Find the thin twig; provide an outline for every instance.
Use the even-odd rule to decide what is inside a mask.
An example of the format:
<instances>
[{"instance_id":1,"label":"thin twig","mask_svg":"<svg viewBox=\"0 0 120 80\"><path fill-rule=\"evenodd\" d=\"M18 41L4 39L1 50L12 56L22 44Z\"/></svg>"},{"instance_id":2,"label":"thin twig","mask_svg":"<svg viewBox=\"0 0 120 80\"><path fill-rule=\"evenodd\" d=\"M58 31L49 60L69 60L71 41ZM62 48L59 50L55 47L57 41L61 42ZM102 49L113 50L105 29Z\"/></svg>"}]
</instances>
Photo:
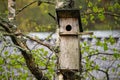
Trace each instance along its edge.
<instances>
[{"instance_id":1,"label":"thin twig","mask_svg":"<svg viewBox=\"0 0 120 80\"><path fill-rule=\"evenodd\" d=\"M47 62L46 63L46 68L47 68L50 61L51 57L53 54L54 53L51 53L48 58Z\"/></svg>"},{"instance_id":2,"label":"thin twig","mask_svg":"<svg viewBox=\"0 0 120 80\"><path fill-rule=\"evenodd\" d=\"M96 14L103 13L104 15L108 15L113 16L120 17L120 15L115 13L109 12L99 12L93 13L95 12L91 12L87 13L82 13L81 16L85 15Z\"/></svg>"},{"instance_id":3,"label":"thin twig","mask_svg":"<svg viewBox=\"0 0 120 80\"><path fill-rule=\"evenodd\" d=\"M30 2L30 3L26 5L22 8L18 10L17 9L16 15L17 15L22 11L31 5L37 2L38 1L34 1Z\"/></svg>"},{"instance_id":4,"label":"thin twig","mask_svg":"<svg viewBox=\"0 0 120 80\"><path fill-rule=\"evenodd\" d=\"M34 41L42 45L47 47L48 48L52 51L53 50L52 45L51 45L47 43L45 43L41 41L31 37L23 34L22 35L29 39Z\"/></svg>"},{"instance_id":5,"label":"thin twig","mask_svg":"<svg viewBox=\"0 0 120 80\"><path fill-rule=\"evenodd\" d=\"M50 13L47 14L54 19L56 22L57 20L55 16L54 16Z\"/></svg>"},{"instance_id":6,"label":"thin twig","mask_svg":"<svg viewBox=\"0 0 120 80\"><path fill-rule=\"evenodd\" d=\"M89 55L82 58L83 59L86 57L90 57L98 55L102 54L100 55L107 55L111 56L115 54L113 53L110 54L110 53L98 52L99 53Z\"/></svg>"},{"instance_id":7,"label":"thin twig","mask_svg":"<svg viewBox=\"0 0 120 80\"><path fill-rule=\"evenodd\" d=\"M51 34L50 32L50 36L49 34L47 38L44 39L48 41L52 36L54 33L53 31Z\"/></svg>"},{"instance_id":8,"label":"thin twig","mask_svg":"<svg viewBox=\"0 0 120 80\"><path fill-rule=\"evenodd\" d=\"M39 1L38 0L34 0L36 1L33 1L29 3L22 8L18 10L17 9L16 15L17 15L25 9L35 3ZM45 3L55 5L55 3L48 1L40 1L41 3Z\"/></svg>"},{"instance_id":9,"label":"thin twig","mask_svg":"<svg viewBox=\"0 0 120 80\"><path fill-rule=\"evenodd\" d=\"M105 74L107 78L107 80L109 80L109 75L107 70L97 69L97 70L102 72L105 73ZM87 71L88 73L89 69L83 71L86 72ZM94 69L94 66L90 65L93 69ZM86 62L82 61L83 63L88 64Z\"/></svg>"}]
</instances>

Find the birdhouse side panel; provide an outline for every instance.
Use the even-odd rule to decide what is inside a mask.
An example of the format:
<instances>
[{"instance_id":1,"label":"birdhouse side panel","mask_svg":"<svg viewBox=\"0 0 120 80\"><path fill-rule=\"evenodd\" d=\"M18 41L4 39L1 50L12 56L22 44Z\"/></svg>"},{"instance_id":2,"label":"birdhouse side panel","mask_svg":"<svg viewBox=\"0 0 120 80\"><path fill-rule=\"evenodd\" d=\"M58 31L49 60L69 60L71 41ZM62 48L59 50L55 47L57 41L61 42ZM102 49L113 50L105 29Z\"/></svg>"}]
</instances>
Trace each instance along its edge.
<instances>
[{"instance_id":1,"label":"birdhouse side panel","mask_svg":"<svg viewBox=\"0 0 120 80\"><path fill-rule=\"evenodd\" d=\"M75 33L79 32L79 23L77 18L60 18L59 24L60 26L60 33L63 34L61 33L72 34L77 34Z\"/></svg>"},{"instance_id":2,"label":"birdhouse side panel","mask_svg":"<svg viewBox=\"0 0 120 80\"><path fill-rule=\"evenodd\" d=\"M80 59L79 50L79 41L78 43L79 39L78 41L78 36L61 36L60 40L61 38L60 43L60 50L59 59L60 69L66 69L79 70L79 59L80 61L79 57Z\"/></svg>"}]
</instances>

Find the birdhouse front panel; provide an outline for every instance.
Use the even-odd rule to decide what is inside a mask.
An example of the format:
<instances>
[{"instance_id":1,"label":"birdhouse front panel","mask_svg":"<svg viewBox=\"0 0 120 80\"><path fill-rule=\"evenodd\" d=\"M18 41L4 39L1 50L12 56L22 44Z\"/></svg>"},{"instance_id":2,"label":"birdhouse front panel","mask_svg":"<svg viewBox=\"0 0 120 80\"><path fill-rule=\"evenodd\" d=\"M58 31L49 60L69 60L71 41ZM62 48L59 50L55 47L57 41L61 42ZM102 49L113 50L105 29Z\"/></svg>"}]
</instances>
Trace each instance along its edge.
<instances>
[{"instance_id":1,"label":"birdhouse front panel","mask_svg":"<svg viewBox=\"0 0 120 80\"><path fill-rule=\"evenodd\" d=\"M60 39L60 50L59 59L60 69L65 70L70 70L68 69L73 70L79 70L80 66L79 68L80 56L79 45L79 41L78 36L72 36L66 35L68 36L61 36Z\"/></svg>"},{"instance_id":2,"label":"birdhouse front panel","mask_svg":"<svg viewBox=\"0 0 120 80\"><path fill-rule=\"evenodd\" d=\"M79 31L79 23L77 18L60 18L59 22L60 24L60 34L77 34Z\"/></svg>"}]
</instances>

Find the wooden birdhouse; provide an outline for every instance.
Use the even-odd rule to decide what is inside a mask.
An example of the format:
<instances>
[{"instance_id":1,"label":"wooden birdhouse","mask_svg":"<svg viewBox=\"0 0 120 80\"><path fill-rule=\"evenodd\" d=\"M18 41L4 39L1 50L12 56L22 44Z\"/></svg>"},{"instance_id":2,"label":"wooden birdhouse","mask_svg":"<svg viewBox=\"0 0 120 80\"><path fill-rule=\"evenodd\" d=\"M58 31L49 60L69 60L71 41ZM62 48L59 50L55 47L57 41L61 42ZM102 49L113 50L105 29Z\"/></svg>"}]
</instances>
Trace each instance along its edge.
<instances>
[{"instance_id":1,"label":"wooden birdhouse","mask_svg":"<svg viewBox=\"0 0 120 80\"><path fill-rule=\"evenodd\" d=\"M80 66L80 51L79 46L80 46L79 42L80 42L78 35L78 33L83 31L82 28L80 16L80 11L77 9L66 9L68 10L62 9L57 9L56 11L57 15L57 19L59 27L60 43L60 47L59 62L59 69L64 70L64 69L67 70L65 69L70 70L79 70Z\"/></svg>"}]
</instances>

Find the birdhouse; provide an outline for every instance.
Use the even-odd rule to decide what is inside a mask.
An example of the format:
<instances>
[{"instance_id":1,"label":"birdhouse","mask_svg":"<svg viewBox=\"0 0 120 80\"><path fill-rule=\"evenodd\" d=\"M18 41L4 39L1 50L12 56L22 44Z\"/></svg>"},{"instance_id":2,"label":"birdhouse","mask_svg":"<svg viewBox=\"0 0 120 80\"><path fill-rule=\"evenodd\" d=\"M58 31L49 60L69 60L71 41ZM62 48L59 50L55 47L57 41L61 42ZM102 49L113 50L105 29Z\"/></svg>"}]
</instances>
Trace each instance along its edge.
<instances>
[{"instance_id":1,"label":"birdhouse","mask_svg":"<svg viewBox=\"0 0 120 80\"><path fill-rule=\"evenodd\" d=\"M78 33L83 31L82 28L80 16L80 11L77 9L66 9L68 10L62 9L57 9L56 11L57 15L57 19L59 27L60 42L60 46L59 61L59 69L62 70L79 70L80 66L80 55L79 42L80 42L79 38Z\"/></svg>"}]
</instances>

